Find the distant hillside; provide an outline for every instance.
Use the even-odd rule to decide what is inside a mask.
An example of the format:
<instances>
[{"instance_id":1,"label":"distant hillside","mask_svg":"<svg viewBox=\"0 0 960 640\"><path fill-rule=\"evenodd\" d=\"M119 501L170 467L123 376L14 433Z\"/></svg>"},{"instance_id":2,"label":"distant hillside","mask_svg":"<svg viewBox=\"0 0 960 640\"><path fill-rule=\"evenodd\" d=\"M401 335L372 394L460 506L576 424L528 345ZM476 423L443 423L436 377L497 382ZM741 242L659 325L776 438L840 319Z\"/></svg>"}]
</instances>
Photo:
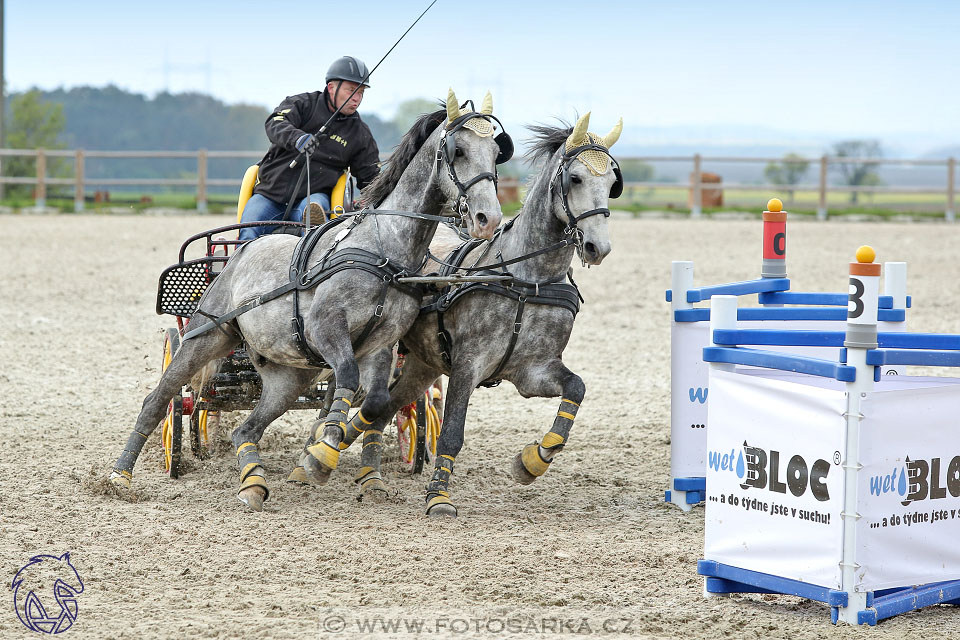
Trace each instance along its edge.
<instances>
[{"instance_id":1,"label":"distant hillside","mask_svg":"<svg viewBox=\"0 0 960 640\"><path fill-rule=\"evenodd\" d=\"M194 150L200 148L215 150L265 150L269 144L264 132L264 123L269 113L264 107L242 104L230 105L210 96L197 93L170 94L162 92L153 98L123 90L111 85L104 88L84 87L41 92L43 100L63 104L66 128L61 140L67 147L104 150ZM400 139L392 123L371 114L363 116L381 147L390 148ZM283 96L277 96L278 104Z\"/></svg>"},{"instance_id":2,"label":"distant hillside","mask_svg":"<svg viewBox=\"0 0 960 640\"><path fill-rule=\"evenodd\" d=\"M244 151L267 150L269 143L264 131L264 123L270 112L263 107L243 104L229 105L207 95L196 93L173 94L161 93L152 98L110 86L102 88L84 87L40 92L44 101L62 104L65 118L65 129L59 139L64 147L91 150L170 150L193 151L198 149ZM176 177L193 175L196 171L196 161L175 159L88 159L85 171L89 177ZM395 125L372 114L362 114L382 150L390 150L400 140ZM251 160L210 160L209 177L239 177ZM285 97L277 96L278 103Z\"/></svg>"}]
</instances>

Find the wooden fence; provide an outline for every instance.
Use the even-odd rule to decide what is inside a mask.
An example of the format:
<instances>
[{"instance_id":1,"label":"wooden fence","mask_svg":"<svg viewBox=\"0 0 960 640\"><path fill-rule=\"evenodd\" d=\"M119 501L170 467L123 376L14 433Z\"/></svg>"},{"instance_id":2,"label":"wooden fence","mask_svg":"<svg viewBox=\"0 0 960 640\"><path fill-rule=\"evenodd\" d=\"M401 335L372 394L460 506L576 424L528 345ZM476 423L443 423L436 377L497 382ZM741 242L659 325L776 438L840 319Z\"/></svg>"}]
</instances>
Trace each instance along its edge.
<instances>
[{"instance_id":1,"label":"wooden fence","mask_svg":"<svg viewBox=\"0 0 960 640\"><path fill-rule=\"evenodd\" d=\"M689 185L659 182L626 182L626 188L667 189L688 188L691 216L702 216L703 190L773 191L814 192L818 194L817 217L824 220L828 215L827 201L829 192L940 194L945 196L944 216L947 221L954 221L956 213L956 158L935 159L844 158L824 155L818 158L791 158L790 161L803 161L819 164L819 178L817 184L778 185L719 182L704 183L702 169L703 163L784 163L786 158L695 156L649 156L621 157L620 161L635 160L646 162L673 162L688 163L691 169ZM35 157L36 172L34 177L0 177L0 189L7 184L34 185L36 206L46 207L48 186L73 186L75 212L84 211L86 195L90 187L125 186L194 187L198 211L207 212L208 188L218 186L239 188L240 174L233 178L208 178L208 164L210 159L259 159L263 153L259 151L117 151L0 149L0 163L4 157ZM830 184L828 179L829 167L844 164L861 164L944 167L943 187L907 185L892 185L854 186ZM85 175L85 161L94 158L158 159L166 158L196 159L196 176L187 178L96 178ZM49 158L73 159L73 178L57 178L46 175Z\"/></svg>"}]
</instances>

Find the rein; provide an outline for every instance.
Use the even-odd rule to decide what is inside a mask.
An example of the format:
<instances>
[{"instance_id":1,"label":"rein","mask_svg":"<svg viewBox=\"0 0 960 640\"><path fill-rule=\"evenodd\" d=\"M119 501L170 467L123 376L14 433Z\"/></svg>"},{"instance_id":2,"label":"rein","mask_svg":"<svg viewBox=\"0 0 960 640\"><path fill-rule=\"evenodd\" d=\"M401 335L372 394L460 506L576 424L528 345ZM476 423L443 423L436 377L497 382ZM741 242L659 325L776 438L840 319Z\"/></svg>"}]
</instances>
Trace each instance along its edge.
<instances>
[{"instance_id":1,"label":"rein","mask_svg":"<svg viewBox=\"0 0 960 640\"><path fill-rule=\"evenodd\" d=\"M566 309L576 316L583 298L568 272L571 285L564 282L539 283L523 281L513 278L506 282L475 282L455 287L449 285L442 289L428 305L421 307L421 314L437 312L437 334L440 345L441 357L447 367L452 367L452 337L444 325L443 314L460 298L470 292L479 289L517 300L517 308L510 340L504 354L494 372L481 386L495 386L501 381L497 378L506 366L515 348L522 325L523 314L527 303L555 306ZM498 273L509 275L504 267L573 245L583 262L583 234L578 225L582 220L595 215L610 216L610 210L605 206L574 215L570 209L567 192L570 184L567 172L571 163L581 154L589 150L599 150L615 161L604 146L588 143L561 155L556 172L550 183L550 191L554 193L555 183L559 182L559 200L568 220L563 232L565 238L546 247L511 259L481 266L465 267L461 265L469 253L484 241L471 240L462 244L444 261L427 251L427 256L441 265L441 277L456 271ZM498 235L511 227L517 218L513 219L504 227L497 231Z\"/></svg>"},{"instance_id":2,"label":"rein","mask_svg":"<svg viewBox=\"0 0 960 640\"><path fill-rule=\"evenodd\" d=\"M423 263L413 271L407 271L390 263L386 257L355 248L336 251L336 245L368 216L393 215L453 224L458 218L450 216L440 216L400 210L374 210L365 208L359 212L344 214L312 229L299 240L291 259L290 280L283 285L245 302L233 310L221 316L214 316L199 309L195 312L213 321L185 332L182 340L187 340L215 329L224 330L223 326L240 315L290 292L294 292L294 315L291 320L295 330L294 336L301 351L310 364L326 369L326 363L308 347L303 330L303 321L299 311L299 292L313 288L336 273L346 269L360 269L381 277L383 281L376 311L361 334L358 344L370 334L381 317L388 287L392 286L404 293L419 300L421 296L416 289L397 280L402 277L414 274L422 268ZM349 228L342 230L321 260L314 268L307 270L306 265L312 251L323 234L348 220L352 220Z\"/></svg>"}]
</instances>

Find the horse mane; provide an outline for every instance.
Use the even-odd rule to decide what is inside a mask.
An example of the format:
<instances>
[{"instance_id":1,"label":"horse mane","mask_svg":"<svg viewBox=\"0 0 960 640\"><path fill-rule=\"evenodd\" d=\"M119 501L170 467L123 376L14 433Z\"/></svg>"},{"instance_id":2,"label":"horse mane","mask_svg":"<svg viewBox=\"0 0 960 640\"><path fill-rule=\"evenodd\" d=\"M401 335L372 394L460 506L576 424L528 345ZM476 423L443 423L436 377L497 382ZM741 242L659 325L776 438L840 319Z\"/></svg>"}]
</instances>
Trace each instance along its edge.
<instances>
[{"instance_id":1,"label":"horse mane","mask_svg":"<svg viewBox=\"0 0 960 640\"><path fill-rule=\"evenodd\" d=\"M404 136L391 155L385 169L363 190L362 198L365 203L376 206L383 202L396 187L402 175L424 143L438 126L445 122L447 115L446 108L430 113L422 114Z\"/></svg>"},{"instance_id":2,"label":"horse mane","mask_svg":"<svg viewBox=\"0 0 960 640\"><path fill-rule=\"evenodd\" d=\"M527 127L533 134L533 138L524 156L528 164L532 165L551 156L562 146L573 131L573 126L563 120L559 120L559 126L542 125L531 125Z\"/></svg>"}]
</instances>

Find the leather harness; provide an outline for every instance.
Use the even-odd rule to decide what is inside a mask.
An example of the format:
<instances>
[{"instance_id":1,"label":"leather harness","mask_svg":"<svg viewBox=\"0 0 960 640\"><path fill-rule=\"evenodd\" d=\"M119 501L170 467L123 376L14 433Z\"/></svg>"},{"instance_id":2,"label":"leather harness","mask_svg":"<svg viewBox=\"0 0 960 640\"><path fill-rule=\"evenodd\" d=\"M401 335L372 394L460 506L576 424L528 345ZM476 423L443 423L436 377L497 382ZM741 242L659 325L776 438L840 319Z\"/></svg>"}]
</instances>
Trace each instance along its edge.
<instances>
[{"instance_id":1,"label":"leather harness","mask_svg":"<svg viewBox=\"0 0 960 640\"><path fill-rule=\"evenodd\" d=\"M564 282L538 283L514 279L508 284L493 282L475 282L459 285L448 285L428 304L421 308L421 314L437 312L437 333L443 361L448 368L452 367L452 337L444 324L444 313L460 298L474 291L484 291L517 300L517 308L510 340L503 356L494 372L479 386L497 386L501 380L497 378L507 364L516 346L522 326L523 314L527 304L536 304L561 307L571 312L575 319L582 299L576 284ZM469 253L484 240L470 240L456 249L442 264L439 275L447 276L458 270ZM507 273L500 263L501 272L490 268L471 268L472 272L491 275L502 275Z\"/></svg>"}]
</instances>

